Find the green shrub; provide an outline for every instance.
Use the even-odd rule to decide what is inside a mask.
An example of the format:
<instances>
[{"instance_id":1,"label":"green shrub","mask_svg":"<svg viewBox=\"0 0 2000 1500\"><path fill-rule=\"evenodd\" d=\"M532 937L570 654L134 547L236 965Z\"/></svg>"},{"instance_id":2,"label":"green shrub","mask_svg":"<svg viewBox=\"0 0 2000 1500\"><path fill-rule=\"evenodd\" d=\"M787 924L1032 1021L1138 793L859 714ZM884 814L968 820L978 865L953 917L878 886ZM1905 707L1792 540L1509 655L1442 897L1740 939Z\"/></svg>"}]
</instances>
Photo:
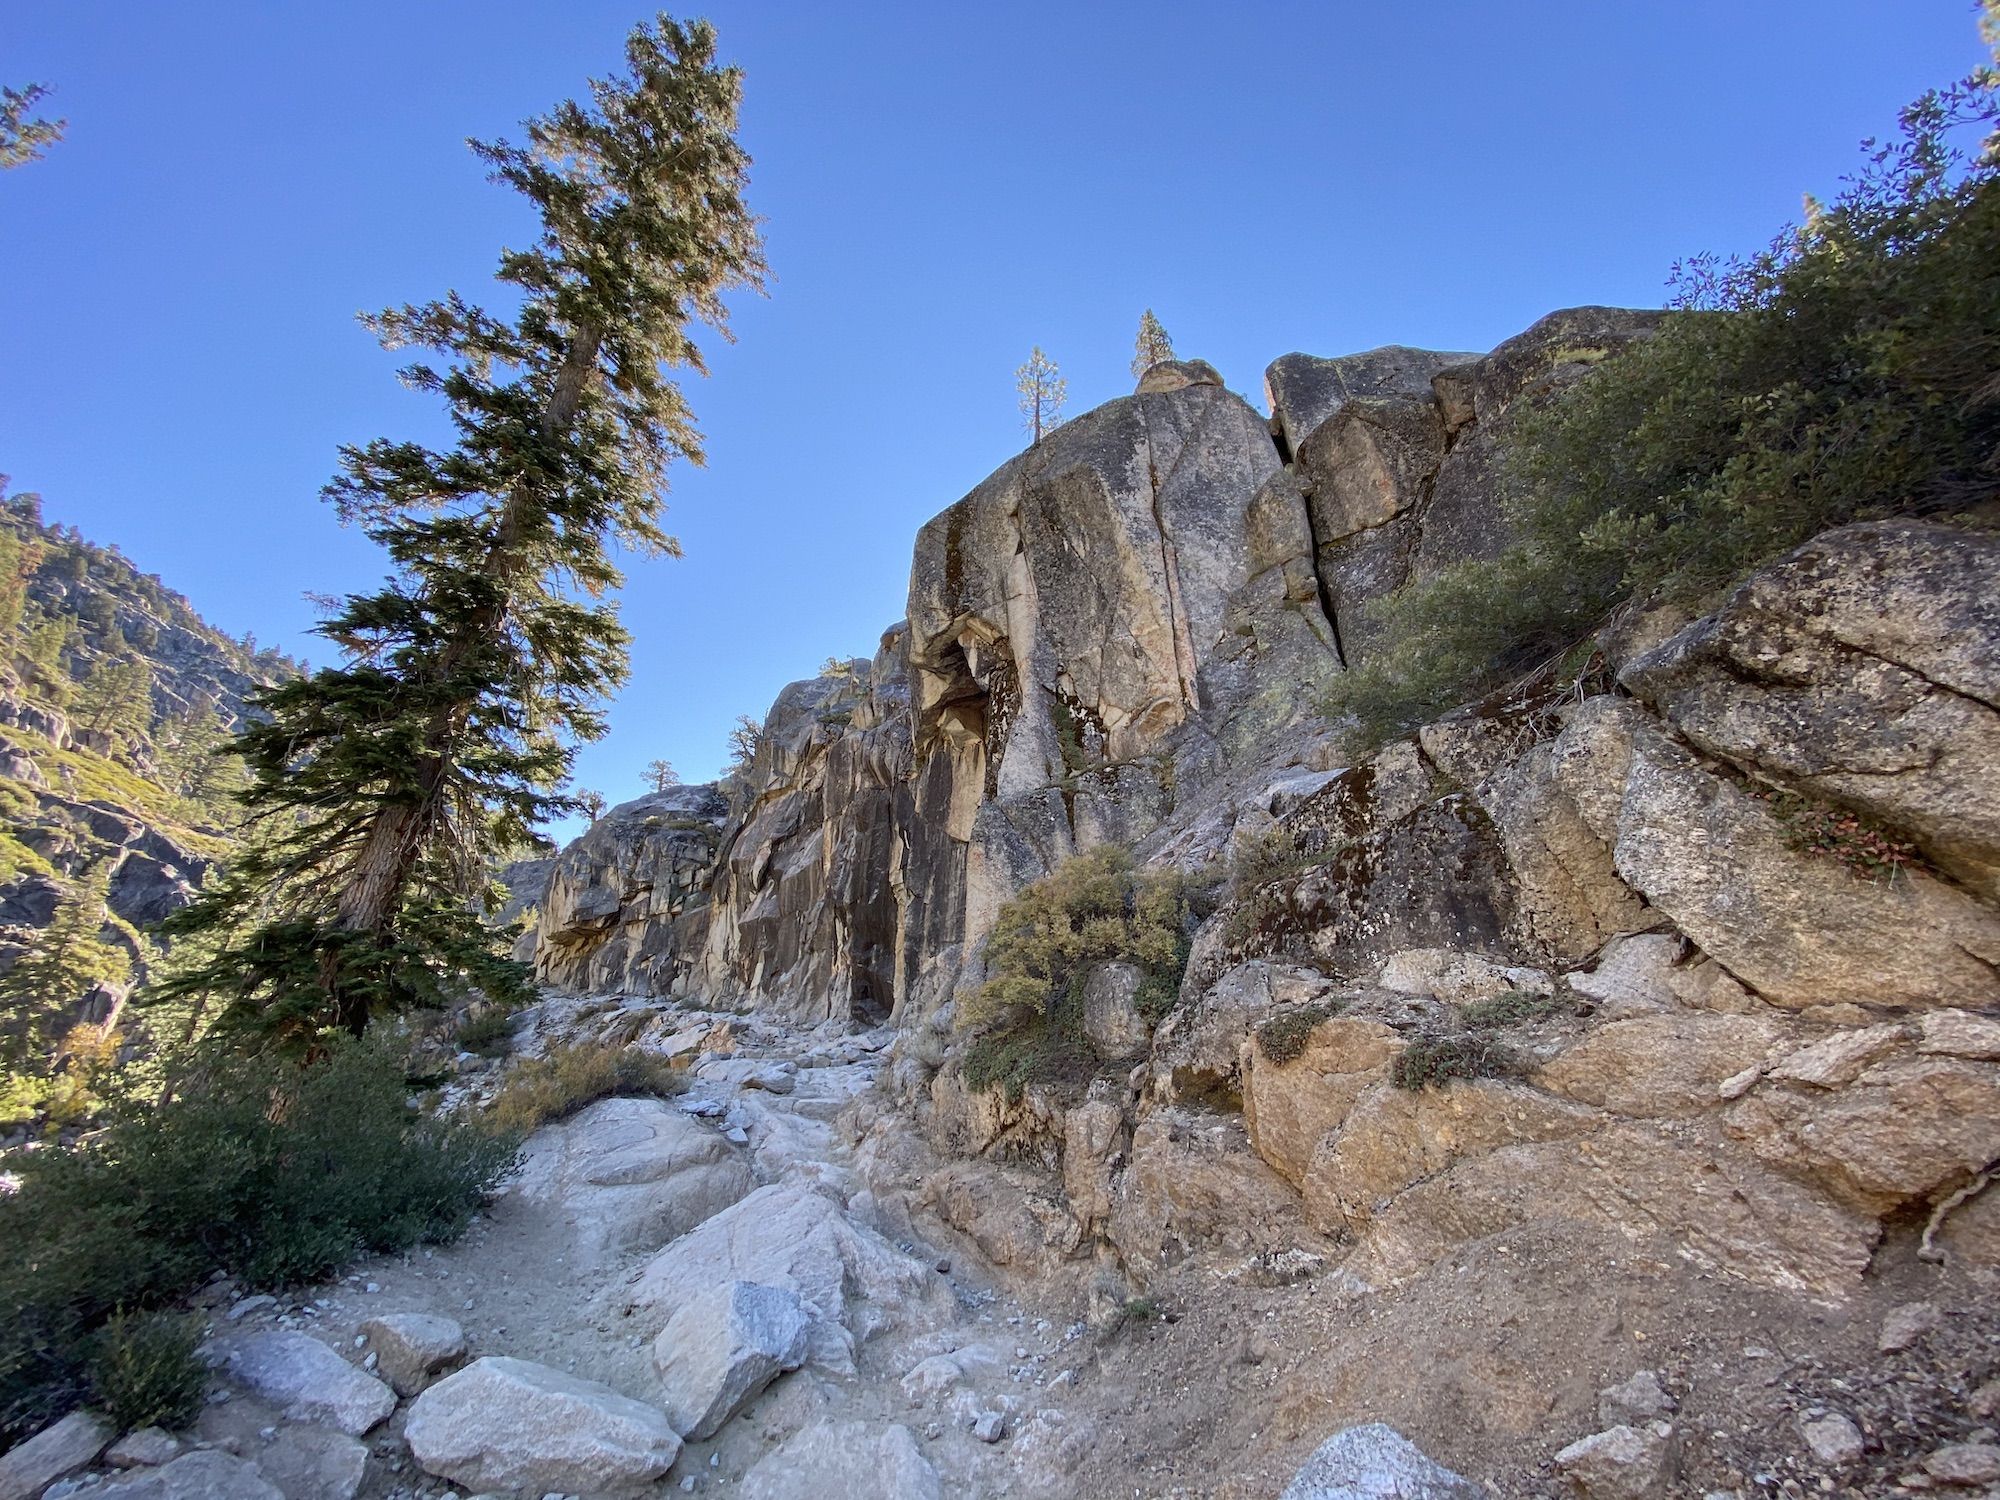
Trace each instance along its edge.
<instances>
[{"instance_id":1,"label":"green shrub","mask_svg":"<svg viewBox=\"0 0 2000 1500\"><path fill-rule=\"evenodd\" d=\"M1255 1032L1259 1048L1268 1059L1279 1064L1287 1063L1302 1055L1313 1031L1324 1021L1339 1013L1344 1003L1337 1000L1312 1004L1285 1013L1264 1022Z\"/></svg>"},{"instance_id":2,"label":"green shrub","mask_svg":"<svg viewBox=\"0 0 2000 1500\"><path fill-rule=\"evenodd\" d=\"M1168 988L1176 995L1188 953L1188 932L1195 901L1190 880L1174 872L1140 872L1128 851L1106 845L1067 860L1045 878L1026 887L1002 906L984 952L990 980L961 1004L956 1023L966 1029L1005 1019L1016 1008L1042 1017L1079 1007L1081 978L1097 963L1115 960L1132 962L1158 983L1148 1002L1158 1009ZM1075 1018L1056 1014L1053 1021L1059 1028Z\"/></svg>"},{"instance_id":3,"label":"green shrub","mask_svg":"<svg viewBox=\"0 0 2000 1500\"><path fill-rule=\"evenodd\" d=\"M663 1098L676 1096L688 1087L688 1076L662 1056L632 1047L595 1043L552 1048L545 1057L523 1059L505 1081L486 1113L489 1125L505 1135L524 1136L543 1125L573 1115L595 1101L612 1096L648 1095Z\"/></svg>"},{"instance_id":4,"label":"green shrub","mask_svg":"<svg viewBox=\"0 0 2000 1500\"><path fill-rule=\"evenodd\" d=\"M1521 401L1508 411L1503 506L1517 540L1497 560L1462 563L1395 592L1372 607L1388 645L1331 687L1327 710L1353 716L1363 742L1380 743L1559 656L1625 604L1663 597L1702 607L1742 576L1832 525L1894 514L1956 512L1994 495L1993 453L2000 449L2000 403L1992 399L1993 350L2000 339L2000 152L1974 157L1959 142L1990 130L1997 116L1994 72L1925 96L1903 113L1901 139L1877 150L1836 199L1746 263L1700 257L1675 268L1676 305L1655 332L1548 398Z\"/></svg>"},{"instance_id":5,"label":"green shrub","mask_svg":"<svg viewBox=\"0 0 2000 1500\"><path fill-rule=\"evenodd\" d=\"M494 1008L482 1011L467 1018L458 1028L455 1038L458 1049L484 1056L497 1056L507 1051L511 1043L514 1020L513 1015L505 1009Z\"/></svg>"},{"instance_id":6,"label":"green shrub","mask_svg":"<svg viewBox=\"0 0 2000 1500\"><path fill-rule=\"evenodd\" d=\"M202 1337L201 1320L188 1315L118 1313L114 1313L95 1337L87 1374L93 1404L107 1413L118 1430L127 1431L152 1426L174 1429L190 1426L204 1404L208 1372L198 1352Z\"/></svg>"},{"instance_id":7,"label":"green shrub","mask_svg":"<svg viewBox=\"0 0 2000 1500\"><path fill-rule=\"evenodd\" d=\"M1512 1053L1488 1037L1479 1034L1427 1035L1413 1038L1390 1065L1390 1081L1400 1089L1415 1091L1457 1079L1503 1076L1513 1072L1518 1064Z\"/></svg>"},{"instance_id":8,"label":"green shrub","mask_svg":"<svg viewBox=\"0 0 2000 1500\"><path fill-rule=\"evenodd\" d=\"M1552 996L1523 990L1512 990L1486 1000L1471 1002L1461 1007L1458 1014L1463 1026L1474 1029L1493 1029L1553 1016L1566 1009L1565 1003Z\"/></svg>"},{"instance_id":9,"label":"green shrub","mask_svg":"<svg viewBox=\"0 0 2000 1500\"><path fill-rule=\"evenodd\" d=\"M410 1108L399 1055L390 1042L341 1040L309 1067L270 1056L207 1054L178 1078L170 1099L114 1100L104 1129L73 1150L25 1152L8 1165L20 1177L20 1189L0 1201L0 1439L19 1433L82 1397L90 1336L116 1308L136 1313L168 1305L220 1268L257 1287L322 1278L364 1251L389 1252L457 1236L516 1154L513 1140L468 1124L421 1117Z\"/></svg>"},{"instance_id":10,"label":"green shrub","mask_svg":"<svg viewBox=\"0 0 2000 1500\"><path fill-rule=\"evenodd\" d=\"M1085 1082L1095 1074L1099 1064L1086 1045L1062 1031L1034 1019L1017 1027L977 1037L968 1044L961 1060L962 1077L972 1091L999 1089L1010 1103L1018 1102L1029 1085L1058 1085Z\"/></svg>"}]
</instances>

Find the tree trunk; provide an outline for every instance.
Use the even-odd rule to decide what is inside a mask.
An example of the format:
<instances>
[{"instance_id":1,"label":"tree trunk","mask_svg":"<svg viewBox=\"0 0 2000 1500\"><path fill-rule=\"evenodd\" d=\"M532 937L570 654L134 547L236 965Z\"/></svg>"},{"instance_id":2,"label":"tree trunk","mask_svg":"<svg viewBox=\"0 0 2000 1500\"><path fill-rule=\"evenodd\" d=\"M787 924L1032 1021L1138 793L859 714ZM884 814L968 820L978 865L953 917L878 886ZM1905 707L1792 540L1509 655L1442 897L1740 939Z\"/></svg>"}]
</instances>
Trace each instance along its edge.
<instances>
[{"instance_id":1,"label":"tree trunk","mask_svg":"<svg viewBox=\"0 0 2000 1500\"><path fill-rule=\"evenodd\" d=\"M455 742L473 705L470 701L443 707L427 733L418 801L389 804L373 815L339 895L334 926L340 932L382 936L389 931L404 892L437 822L458 748ZM477 645L493 637L506 626L512 584L525 564L518 548L529 514L539 499L537 487L525 475L508 491L486 567L501 587L501 601L478 613L437 657L438 675L449 675ZM573 423L597 368L604 334L596 328L578 328L565 354L539 424L543 439L554 442ZM359 1037L369 1020L365 999L342 989L338 950L329 950L320 963L319 984L338 1025Z\"/></svg>"}]
</instances>

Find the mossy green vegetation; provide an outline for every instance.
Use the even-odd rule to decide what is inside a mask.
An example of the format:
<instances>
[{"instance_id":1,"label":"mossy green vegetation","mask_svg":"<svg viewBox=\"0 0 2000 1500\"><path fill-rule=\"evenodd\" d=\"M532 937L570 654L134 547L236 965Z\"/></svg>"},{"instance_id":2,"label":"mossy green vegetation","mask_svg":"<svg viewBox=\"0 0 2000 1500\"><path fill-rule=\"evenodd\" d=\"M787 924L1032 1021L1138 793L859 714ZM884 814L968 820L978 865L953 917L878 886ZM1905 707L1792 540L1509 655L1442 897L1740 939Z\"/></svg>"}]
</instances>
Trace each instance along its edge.
<instances>
[{"instance_id":1,"label":"mossy green vegetation","mask_svg":"<svg viewBox=\"0 0 2000 1500\"><path fill-rule=\"evenodd\" d=\"M1255 1033L1259 1049L1272 1062L1283 1064L1293 1061L1303 1054L1313 1032L1324 1022L1341 1012L1344 1002L1331 1000L1307 1005L1281 1014L1263 1023Z\"/></svg>"},{"instance_id":2,"label":"mossy green vegetation","mask_svg":"<svg viewBox=\"0 0 2000 1500\"><path fill-rule=\"evenodd\" d=\"M1372 609L1389 645L1332 684L1325 707L1352 720L1359 743L1377 744L1558 658L1620 611L1660 599L1701 608L1751 571L1833 525L1900 514L1958 515L1995 495L1993 456L2000 448L2000 403L1992 400L1992 347L2000 338L2000 154L1987 145L1999 114L1995 72L1986 69L1961 84L1927 94L1903 112L1899 137L1872 150L1838 197L1745 262L1698 257L1675 268L1676 303L1655 332L1552 395L1511 410L1505 510L1516 540L1496 560L1464 562L1388 595Z\"/></svg>"},{"instance_id":3,"label":"mossy green vegetation","mask_svg":"<svg viewBox=\"0 0 2000 1500\"><path fill-rule=\"evenodd\" d=\"M1439 1086L1454 1080L1505 1076L1517 1070L1518 1060L1510 1050L1482 1031L1420 1035L1413 1037L1390 1065L1389 1076L1394 1087L1410 1091Z\"/></svg>"}]
</instances>

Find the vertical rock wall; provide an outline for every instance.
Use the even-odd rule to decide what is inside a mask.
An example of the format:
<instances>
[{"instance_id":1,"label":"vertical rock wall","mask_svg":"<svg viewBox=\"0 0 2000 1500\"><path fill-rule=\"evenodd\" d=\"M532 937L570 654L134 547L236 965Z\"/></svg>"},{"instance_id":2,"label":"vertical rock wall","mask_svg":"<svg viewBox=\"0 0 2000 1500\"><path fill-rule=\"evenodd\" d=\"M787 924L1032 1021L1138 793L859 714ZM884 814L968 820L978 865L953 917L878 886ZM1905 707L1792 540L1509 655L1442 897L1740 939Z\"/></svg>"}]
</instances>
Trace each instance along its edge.
<instances>
[{"instance_id":1,"label":"vertical rock wall","mask_svg":"<svg viewBox=\"0 0 2000 1500\"><path fill-rule=\"evenodd\" d=\"M1003 900L1070 854L1102 843L1143 844L1187 864L1222 852L1240 804L1333 768L1333 753L1310 708L1322 685L1370 642L1365 605L1415 574L1499 547L1505 536L1491 468L1510 406L1644 330L1649 315L1588 308L1554 315L1487 357L1393 348L1331 361L1288 354L1267 375L1273 417L1264 419L1199 361L1154 366L1134 394L1089 411L1013 459L918 533L905 622L889 630L874 660L786 688L770 712L756 759L716 788L683 790L670 813L646 799L619 808L561 856L534 945L540 977L559 986L698 995L804 1017L926 1015L950 998Z\"/></svg>"}]
</instances>

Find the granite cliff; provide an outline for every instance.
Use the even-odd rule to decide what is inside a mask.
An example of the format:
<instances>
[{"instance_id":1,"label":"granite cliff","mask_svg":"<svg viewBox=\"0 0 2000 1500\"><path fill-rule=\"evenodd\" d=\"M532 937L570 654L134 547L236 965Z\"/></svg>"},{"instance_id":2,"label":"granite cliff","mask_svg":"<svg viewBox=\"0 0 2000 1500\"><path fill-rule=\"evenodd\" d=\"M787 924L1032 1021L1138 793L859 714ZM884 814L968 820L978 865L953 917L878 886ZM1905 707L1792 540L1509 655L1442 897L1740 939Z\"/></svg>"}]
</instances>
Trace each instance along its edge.
<instances>
[{"instance_id":1,"label":"granite cliff","mask_svg":"<svg viewBox=\"0 0 2000 1500\"><path fill-rule=\"evenodd\" d=\"M1868 1307L1896 1266L1926 1265L1979 1286L2000 1270L2000 1208L1985 1187L2000 1150L2000 542L1979 526L1909 518L1839 527L1765 567L1700 619L1661 609L1605 630L1578 671L1542 671L1358 759L1320 714L1321 686L1380 646L1365 605L1405 581L1505 545L1503 464L1512 413L1649 330L1644 312L1561 311L1485 356L1394 348L1331 360L1288 354L1269 369L1267 421L1199 362L1169 363L1004 466L919 532L906 611L873 657L781 693L750 762L726 780L625 803L558 856L523 954L552 989L777 1025L888 1028L878 1080L838 1117L868 1222L962 1247L1005 1279L1113 1324L1133 1299L1209 1298L1219 1286L1280 1287L1264 1316L1297 1317L1315 1286L1344 1307L1528 1245L1545 1333L1584 1315L1546 1302L1584 1253L1651 1264L1771 1305ZM1003 903L1077 853L1112 843L1214 888L1171 1006L1138 1007L1130 965L1103 964L1085 989L1090 1067L1013 1091L968 1083L964 998L986 978L982 946ZM1446 1444L1450 1459L1591 1418L1588 1375L1527 1411L1488 1402ZM1435 1384L1369 1409L1429 1437L1454 1429L1436 1403L1508 1385L1506 1339ZM1679 1436L1605 1419L1622 1477L1645 1486L1683 1468Z\"/></svg>"}]
</instances>

